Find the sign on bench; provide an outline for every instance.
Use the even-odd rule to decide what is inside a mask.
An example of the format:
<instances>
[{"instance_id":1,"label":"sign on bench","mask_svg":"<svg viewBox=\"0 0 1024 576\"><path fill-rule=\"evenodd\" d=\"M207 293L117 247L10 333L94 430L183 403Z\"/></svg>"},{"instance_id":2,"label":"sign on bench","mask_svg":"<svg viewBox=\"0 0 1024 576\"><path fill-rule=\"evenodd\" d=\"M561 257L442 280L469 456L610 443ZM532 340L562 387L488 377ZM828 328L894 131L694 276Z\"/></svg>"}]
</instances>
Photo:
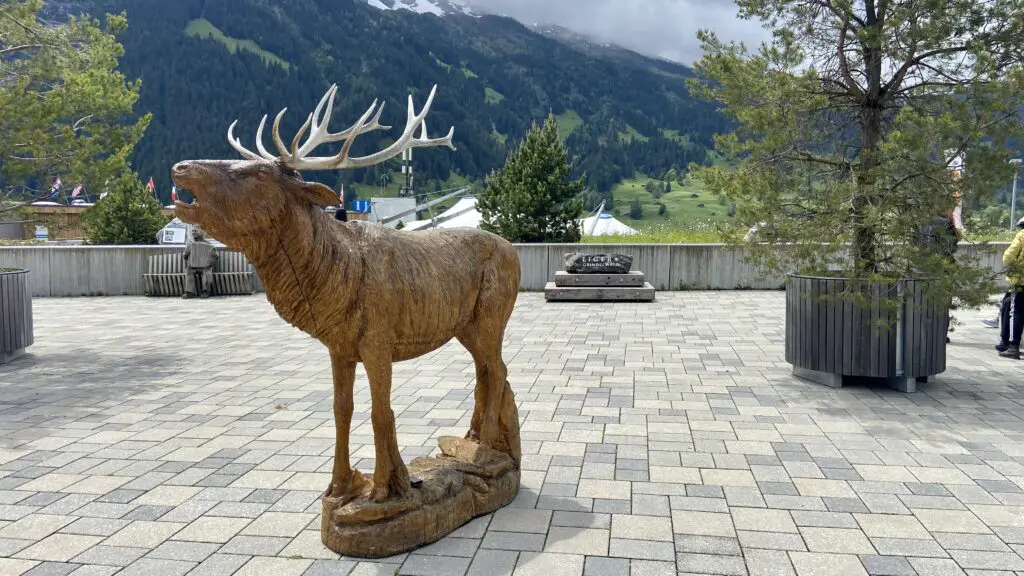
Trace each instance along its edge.
<instances>
[{"instance_id":1,"label":"sign on bench","mask_svg":"<svg viewBox=\"0 0 1024 576\"><path fill-rule=\"evenodd\" d=\"M250 295L255 293L254 283L255 273L251 264L241 252L221 251L214 266L213 295ZM186 269L184 261L180 252L150 256L148 260L148 273L144 275L147 296L181 296L185 291Z\"/></svg>"}]
</instances>

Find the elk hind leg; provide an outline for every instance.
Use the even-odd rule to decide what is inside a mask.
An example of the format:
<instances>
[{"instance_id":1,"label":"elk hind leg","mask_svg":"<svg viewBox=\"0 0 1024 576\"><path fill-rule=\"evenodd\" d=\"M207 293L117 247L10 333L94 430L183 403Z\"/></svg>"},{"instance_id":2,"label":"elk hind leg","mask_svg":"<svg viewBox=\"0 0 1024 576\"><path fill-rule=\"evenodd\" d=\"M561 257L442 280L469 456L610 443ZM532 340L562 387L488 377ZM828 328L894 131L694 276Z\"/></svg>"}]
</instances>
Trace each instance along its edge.
<instances>
[{"instance_id":1,"label":"elk hind leg","mask_svg":"<svg viewBox=\"0 0 1024 576\"><path fill-rule=\"evenodd\" d=\"M477 336L475 326L471 325L457 338L460 342L470 353L474 361L476 376L474 391L474 406L469 430L465 437L475 441L479 441L483 420L484 410L487 400L487 366L483 359L476 351L479 346L476 340Z\"/></svg>"},{"instance_id":2,"label":"elk hind leg","mask_svg":"<svg viewBox=\"0 0 1024 576\"><path fill-rule=\"evenodd\" d=\"M471 424L470 437L477 433L481 445L499 450L508 454L518 463L521 456L518 415L510 385L507 381L507 368L501 356L503 330L499 328L483 330L475 326L473 331L458 339L470 352L475 362L477 377L474 412Z\"/></svg>"}]
</instances>

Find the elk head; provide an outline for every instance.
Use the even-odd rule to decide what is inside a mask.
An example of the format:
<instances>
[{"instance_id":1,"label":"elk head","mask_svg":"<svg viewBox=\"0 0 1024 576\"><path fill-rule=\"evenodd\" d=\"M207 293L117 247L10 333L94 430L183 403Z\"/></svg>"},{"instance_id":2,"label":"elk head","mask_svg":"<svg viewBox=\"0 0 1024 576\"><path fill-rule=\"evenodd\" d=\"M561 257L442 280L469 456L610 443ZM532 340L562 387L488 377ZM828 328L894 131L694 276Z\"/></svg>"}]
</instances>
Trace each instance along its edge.
<instances>
[{"instance_id":1,"label":"elk head","mask_svg":"<svg viewBox=\"0 0 1024 576\"><path fill-rule=\"evenodd\" d=\"M362 168L381 163L411 148L441 146L456 149L452 143L454 128L444 138L428 139L425 120L436 91L434 86L421 112L416 114L411 94L408 100L407 124L403 132L391 146L362 158L349 155L352 144L360 134L391 127L379 124L384 105L375 100L358 121L347 129L337 133L328 131L337 86L333 84L294 138L289 149L281 139L279 126L287 107L276 116L272 136L279 155L270 154L264 146L263 133L267 119L264 115L257 131L255 153L244 147L234 135L235 120L228 129L228 141L246 159L231 161L185 161L172 167L172 178L178 186L187 190L194 199L192 203L175 202L175 213L183 222L198 225L222 242L236 249L245 245L253 238L263 237L291 210L298 209L309 213L312 209L338 204L338 196L328 186L304 181L298 170L326 170ZM325 157L309 157L317 146L333 142L345 142L337 155ZM308 130L309 138L299 144Z\"/></svg>"}]
</instances>

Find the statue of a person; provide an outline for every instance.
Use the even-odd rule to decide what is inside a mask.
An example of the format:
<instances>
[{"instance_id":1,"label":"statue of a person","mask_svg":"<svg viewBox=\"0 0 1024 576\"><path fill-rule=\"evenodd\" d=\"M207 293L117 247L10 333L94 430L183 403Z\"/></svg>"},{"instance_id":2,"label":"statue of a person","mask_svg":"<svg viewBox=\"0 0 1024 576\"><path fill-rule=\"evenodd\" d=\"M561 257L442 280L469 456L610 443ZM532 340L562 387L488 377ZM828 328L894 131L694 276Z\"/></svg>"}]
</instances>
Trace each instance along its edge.
<instances>
[{"instance_id":1,"label":"statue of a person","mask_svg":"<svg viewBox=\"0 0 1024 576\"><path fill-rule=\"evenodd\" d=\"M183 298L192 298L198 295L202 298L207 298L212 294L213 278L213 267L218 256L213 245L206 240L201 229L193 226L191 241L187 243L183 256L185 262L186 274L185 292Z\"/></svg>"}]
</instances>

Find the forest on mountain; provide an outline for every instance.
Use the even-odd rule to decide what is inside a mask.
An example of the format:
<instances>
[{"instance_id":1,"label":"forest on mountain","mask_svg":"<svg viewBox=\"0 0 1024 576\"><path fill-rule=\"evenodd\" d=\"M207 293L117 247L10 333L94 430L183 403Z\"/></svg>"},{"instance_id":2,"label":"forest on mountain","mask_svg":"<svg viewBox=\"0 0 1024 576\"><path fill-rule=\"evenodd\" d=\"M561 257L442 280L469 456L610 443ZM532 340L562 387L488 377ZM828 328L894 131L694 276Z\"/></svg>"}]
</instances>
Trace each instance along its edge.
<instances>
[{"instance_id":1,"label":"forest on mountain","mask_svg":"<svg viewBox=\"0 0 1024 576\"><path fill-rule=\"evenodd\" d=\"M577 172L591 190L607 197L614 184L639 172L659 178L671 169L684 170L689 162L708 163L713 134L728 129L723 117L709 104L691 99L683 84L690 71L683 66L630 54L628 58L590 54L503 17L437 16L375 9L357 0L49 0L45 14L56 21L69 13L127 12L129 28L117 37L126 49L119 68L127 78L143 80L136 113L152 113L152 121L132 157L133 168L145 179L152 176L164 200L169 199L169 167L183 158L238 158L226 139L227 126L238 118L236 134L251 149L261 116L287 108L281 133L288 142L331 84L339 85L332 126L336 130L353 123L376 97L387 101L382 122L393 129L362 136L352 150L359 155L387 146L404 125L407 94L412 94L418 110L435 83L439 88L427 122L436 137L454 125L457 151L428 150L413 156L418 185L433 190L456 175L478 181L504 163L508 151L526 134L532 123L554 113ZM394 160L388 165L341 173L303 174L333 186L343 183L376 184L380 173L397 168Z\"/></svg>"}]
</instances>

